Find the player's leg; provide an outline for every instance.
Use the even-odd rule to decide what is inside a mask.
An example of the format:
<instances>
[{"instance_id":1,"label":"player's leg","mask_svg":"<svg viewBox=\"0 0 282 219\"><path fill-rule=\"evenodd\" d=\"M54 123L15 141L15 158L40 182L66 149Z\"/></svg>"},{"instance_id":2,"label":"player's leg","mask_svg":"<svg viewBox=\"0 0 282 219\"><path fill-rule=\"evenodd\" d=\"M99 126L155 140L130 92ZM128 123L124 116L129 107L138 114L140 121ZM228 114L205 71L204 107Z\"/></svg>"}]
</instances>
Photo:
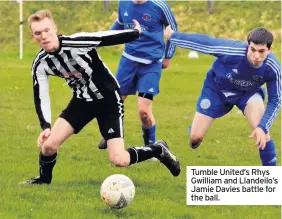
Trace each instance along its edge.
<instances>
[{"instance_id":1,"label":"player's leg","mask_svg":"<svg viewBox=\"0 0 282 219\"><path fill-rule=\"evenodd\" d=\"M168 146L166 142L162 140L157 141L153 144L147 145L140 147L131 147L126 150L124 148L124 141L122 137L118 138L114 138L107 141L108 145L108 149L109 157L111 161L115 166L120 167L124 167L150 159L154 157L160 160L160 162L164 164L170 171L172 175L177 176L179 175L181 171L179 162L173 154L169 150Z\"/></svg>"},{"instance_id":2,"label":"player's leg","mask_svg":"<svg viewBox=\"0 0 282 219\"><path fill-rule=\"evenodd\" d=\"M208 131L211 126L213 121L214 121L214 118L211 117L198 112L196 112L193 119L192 125L189 127L190 143L191 148L195 149L200 146L201 142L202 142L204 137Z\"/></svg>"},{"instance_id":3,"label":"player's leg","mask_svg":"<svg viewBox=\"0 0 282 219\"><path fill-rule=\"evenodd\" d=\"M156 122L152 111L153 99L159 92L159 85L161 76L162 64L163 63L155 62L150 65L140 64L139 70L138 75L139 73L139 79L137 83L138 99L138 109L140 118L142 125L143 139L145 145L154 143L156 140Z\"/></svg>"},{"instance_id":4,"label":"player's leg","mask_svg":"<svg viewBox=\"0 0 282 219\"><path fill-rule=\"evenodd\" d=\"M23 182L23 184L50 184L52 179L52 172L57 160L57 151L60 145L66 140L73 134L77 134L88 122L92 120L95 115L95 111L89 105L91 104L75 98L73 98L57 120L56 121L52 129L49 137L43 144L40 151L39 158L39 177L33 178L30 180Z\"/></svg>"},{"instance_id":5,"label":"player's leg","mask_svg":"<svg viewBox=\"0 0 282 219\"><path fill-rule=\"evenodd\" d=\"M123 105L120 94L116 91L114 95L104 100L104 104L105 104L109 107L105 108L103 104L99 105L99 112L97 115L97 119L100 131L102 135L107 142L108 151L110 160L114 165L119 167L123 167L152 158L153 157L157 157L171 172L175 176L179 175L180 171L180 166L174 155L168 150L167 144L163 141L157 141L156 143L142 147L135 147L129 148L125 151L123 136Z\"/></svg>"},{"instance_id":6,"label":"player's leg","mask_svg":"<svg viewBox=\"0 0 282 219\"><path fill-rule=\"evenodd\" d=\"M154 143L156 140L156 124L155 119L153 115L152 108L153 98L153 94L143 93L139 93L138 100L138 110L140 118L142 124L142 128L144 144L146 145Z\"/></svg>"},{"instance_id":7,"label":"player's leg","mask_svg":"<svg viewBox=\"0 0 282 219\"><path fill-rule=\"evenodd\" d=\"M244 114L248 121L252 129L258 128L257 127L265 111L265 107L264 106L262 93L259 92L249 96L243 100L242 107L238 107L242 110L243 110ZM275 145L273 140L268 133L266 136L266 145L264 149L259 149L260 158L263 166L276 166L276 156Z\"/></svg>"},{"instance_id":8,"label":"player's leg","mask_svg":"<svg viewBox=\"0 0 282 219\"><path fill-rule=\"evenodd\" d=\"M122 99L124 102L128 95L135 95L136 91L136 73L138 65L138 63L134 61L128 59L122 56L120 60L116 75L117 80L120 86L120 91L122 95ZM107 147L107 143L106 141L103 137L98 144L98 148L101 149L106 149Z\"/></svg>"},{"instance_id":9,"label":"player's leg","mask_svg":"<svg viewBox=\"0 0 282 219\"><path fill-rule=\"evenodd\" d=\"M122 99L124 103L127 97L127 95L122 95Z\"/></svg>"},{"instance_id":10,"label":"player's leg","mask_svg":"<svg viewBox=\"0 0 282 219\"><path fill-rule=\"evenodd\" d=\"M201 94L197 102L197 107L195 115L192 124L189 128L188 133L190 137L190 145L192 149L196 149L200 145L211 126L214 120L215 119L221 117L227 113L231 110L233 106L227 103L224 95L219 91L217 89L213 82L206 79L203 86Z\"/></svg>"},{"instance_id":11,"label":"player's leg","mask_svg":"<svg viewBox=\"0 0 282 219\"><path fill-rule=\"evenodd\" d=\"M39 177L36 177L24 182L21 183L24 184L50 184L52 180L52 174L54 165L55 166L57 158L57 151L59 147L67 138L73 134L74 130L72 126L64 119L62 118L58 118L55 123L53 129L52 127L51 133L48 139L44 142L40 152L39 155Z\"/></svg>"}]
</instances>

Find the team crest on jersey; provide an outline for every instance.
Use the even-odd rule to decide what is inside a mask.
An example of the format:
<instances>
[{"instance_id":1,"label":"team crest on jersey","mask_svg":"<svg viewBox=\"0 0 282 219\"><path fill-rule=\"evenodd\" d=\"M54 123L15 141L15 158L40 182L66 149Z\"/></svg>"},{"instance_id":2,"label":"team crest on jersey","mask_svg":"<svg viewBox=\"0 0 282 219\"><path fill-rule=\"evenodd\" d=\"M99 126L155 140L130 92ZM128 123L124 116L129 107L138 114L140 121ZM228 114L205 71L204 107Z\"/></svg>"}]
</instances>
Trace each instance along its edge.
<instances>
[{"instance_id":1,"label":"team crest on jersey","mask_svg":"<svg viewBox=\"0 0 282 219\"><path fill-rule=\"evenodd\" d=\"M151 19L151 15L147 13L145 13L144 15L143 13L142 19L145 21L150 21Z\"/></svg>"},{"instance_id":2,"label":"team crest on jersey","mask_svg":"<svg viewBox=\"0 0 282 219\"><path fill-rule=\"evenodd\" d=\"M253 77L254 81L259 82L263 79L261 76L257 75L253 75Z\"/></svg>"},{"instance_id":3,"label":"team crest on jersey","mask_svg":"<svg viewBox=\"0 0 282 219\"><path fill-rule=\"evenodd\" d=\"M76 65L78 63L73 59L69 59L70 64L72 65Z\"/></svg>"},{"instance_id":4,"label":"team crest on jersey","mask_svg":"<svg viewBox=\"0 0 282 219\"><path fill-rule=\"evenodd\" d=\"M203 109L208 109L211 105L211 103L209 99L202 99L200 103L200 107Z\"/></svg>"}]
</instances>

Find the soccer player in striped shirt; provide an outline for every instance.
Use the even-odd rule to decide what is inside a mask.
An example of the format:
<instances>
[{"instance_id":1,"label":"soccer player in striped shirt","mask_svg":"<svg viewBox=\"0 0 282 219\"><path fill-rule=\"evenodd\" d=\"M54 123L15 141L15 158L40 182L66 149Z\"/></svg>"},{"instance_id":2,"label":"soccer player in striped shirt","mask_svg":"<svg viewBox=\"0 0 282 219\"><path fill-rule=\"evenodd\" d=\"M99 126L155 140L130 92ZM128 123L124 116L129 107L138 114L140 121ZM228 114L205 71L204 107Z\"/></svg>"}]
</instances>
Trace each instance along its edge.
<instances>
[{"instance_id":1,"label":"soccer player in striped shirt","mask_svg":"<svg viewBox=\"0 0 282 219\"><path fill-rule=\"evenodd\" d=\"M217 38L202 34L188 34L175 32L168 26L164 34L170 39L172 44L180 47L194 50L205 54L214 55L216 59L207 74L202 91L197 103L197 111L193 120L192 125L189 129L190 139L190 144L193 149L198 147L215 119L228 113L235 105L242 111L253 130L249 138L256 138L256 143L263 166L276 166L276 154L274 141L270 137L269 132L281 106L281 65L275 56L271 51L271 46L274 39L272 33L264 28L256 28L251 31L247 38L247 42ZM265 95L261 86L266 84L267 88L268 100L266 110L263 103Z\"/></svg>"},{"instance_id":2,"label":"soccer player in striped shirt","mask_svg":"<svg viewBox=\"0 0 282 219\"><path fill-rule=\"evenodd\" d=\"M52 171L57 159L57 151L60 145L72 135L79 133L84 126L93 119L97 119L102 136L108 141L108 147L109 157L114 166L123 167L155 157L156 157L167 167L174 176L178 176L180 172L180 167L179 163L173 154L169 151L166 143L161 140L149 145L142 147L133 147L125 150L123 136L123 103L120 94L119 86L115 78L103 62L97 53L96 47L103 46L107 46L125 43L135 40L141 35L141 29L140 24L134 20L135 26L133 30L111 31L92 33L78 33L68 36L63 36L57 35L57 29L50 11L39 11L29 17L28 22L32 32L32 36L42 49L35 58L32 67L32 71L35 107L43 130L38 137L38 146L40 149L39 159L40 171L40 176L24 182L22 184L50 184L52 179ZM51 130L51 115L49 93L49 76L55 76L64 78L73 91L73 96L68 105L62 112Z\"/></svg>"},{"instance_id":3,"label":"soccer player in striped shirt","mask_svg":"<svg viewBox=\"0 0 282 219\"><path fill-rule=\"evenodd\" d=\"M164 44L164 27L171 25L172 29L177 31L177 26L175 18L168 5L162 0L133 0L131 1L119 1L118 13L118 17L111 30L125 30L134 28L133 19L139 22L143 31L141 36L136 41L127 43L121 57L116 76L121 88L122 99L125 100L128 95L135 95L138 91L138 110L142 125L143 139L145 145L156 142L156 124L152 109L153 97L159 93L159 85L161 77L162 68L164 69L168 67L175 52L175 46L171 44L169 40ZM106 148L106 144L103 140L99 145L101 149Z\"/></svg>"}]
</instances>

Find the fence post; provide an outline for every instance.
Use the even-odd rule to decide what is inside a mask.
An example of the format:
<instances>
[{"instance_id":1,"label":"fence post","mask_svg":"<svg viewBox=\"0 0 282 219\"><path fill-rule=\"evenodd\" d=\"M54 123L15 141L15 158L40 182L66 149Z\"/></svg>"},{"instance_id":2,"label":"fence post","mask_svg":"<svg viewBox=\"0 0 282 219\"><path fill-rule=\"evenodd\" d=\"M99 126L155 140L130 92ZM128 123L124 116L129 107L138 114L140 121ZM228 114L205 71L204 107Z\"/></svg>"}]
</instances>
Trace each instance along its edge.
<instances>
[{"instance_id":1,"label":"fence post","mask_svg":"<svg viewBox=\"0 0 282 219\"><path fill-rule=\"evenodd\" d=\"M213 0L207 0L208 9L208 13L211 14L213 13L213 4L214 4Z\"/></svg>"},{"instance_id":2,"label":"fence post","mask_svg":"<svg viewBox=\"0 0 282 219\"><path fill-rule=\"evenodd\" d=\"M109 11L110 1L108 0L104 0L104 11L107 12Z\"/></svg>"}]
</instances>

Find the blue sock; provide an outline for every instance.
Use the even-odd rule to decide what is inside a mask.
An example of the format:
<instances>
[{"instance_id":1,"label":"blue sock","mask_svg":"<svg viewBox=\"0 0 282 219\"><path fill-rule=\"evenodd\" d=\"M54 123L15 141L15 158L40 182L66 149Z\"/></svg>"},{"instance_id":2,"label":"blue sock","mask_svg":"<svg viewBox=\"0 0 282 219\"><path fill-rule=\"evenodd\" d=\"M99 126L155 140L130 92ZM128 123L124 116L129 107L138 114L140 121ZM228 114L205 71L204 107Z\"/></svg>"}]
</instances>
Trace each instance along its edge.
<instances>
[{"instance_id":1,"label":"blue sock","mask_svg":"<svg viewBox=\"0 0 282 219\"><path fill-rule=\"evenodd\" d=\"M188 135L190 138L192 126L191 124L188 128Z\"/></svg>"},{"instance_id":2,"label":"blue sock","mask_svg":"<svg viewBox=\"0 0 282 219\"><path fill-rule=\"evenodd\" d=\"M260 148L259 152L263 167L264 166L276 166L276 154L274 141L271 138L271 140L267 142L265 147L264 150L261 150Z\"/></svg>"},{"instance_id":3,"label":"blue sock","mask_svg":"<svg viewBox=\"0 0 282 219\"><path fill-rule=\"evenodd\" d=\"M145 145L152 144L156 142L156 124L151 127L152 128L146 129L142 127L143 135L144 143Z\"/></svg>"},{"instance_id":4,"label":"blue sock","mask_svg":"<svg viewBox=\"0 0 282 219\"><path fill-rule=\"evenodd\" d=\"M190 146L194 149L198 148L201 144L202 142L203 141L199 141L197 142L193 142L189 143L192 144ZM191 132L192 126L191 124L188 128L188 136L190 137L191 136Z\"/></svg>"}]
</instances>

